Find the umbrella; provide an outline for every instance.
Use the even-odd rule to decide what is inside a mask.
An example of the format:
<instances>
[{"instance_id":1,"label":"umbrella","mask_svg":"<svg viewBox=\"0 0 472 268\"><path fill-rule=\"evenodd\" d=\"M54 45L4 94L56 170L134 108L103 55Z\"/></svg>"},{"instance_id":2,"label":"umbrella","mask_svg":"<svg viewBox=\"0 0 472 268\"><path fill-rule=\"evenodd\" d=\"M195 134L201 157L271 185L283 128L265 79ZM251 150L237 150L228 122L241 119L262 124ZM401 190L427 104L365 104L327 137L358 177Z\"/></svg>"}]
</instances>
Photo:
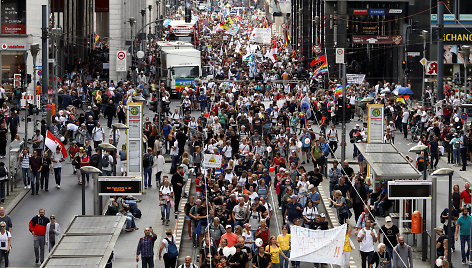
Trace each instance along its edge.
<instances>
[{"instance_id":1,"label":"umbrella","mask_svg":"<svg viewBox=\"0 0 472 268\"><path fill-rule=\"evenodd\" d=\"M389 88L384 88L386 89L382 89L380 92L381 94L390 93L391 92Z\"/></svg>"},{"instance_id":2,"label":"umbrella","mask_svg":"<svg viewBox=\"0 0 472 268\"><path fill-rule=\"evenodd\" d=\"M405 87L400 87L396 89L395 88L394 93L397 95L413 95L413 91L409 88Z\"/></svg>"},{"instance_id":3,"label":"umbrella","mask_svg":"<svg viewBox=\"0 0 472 268\"><path fill-rule=\"evenodd\" d=\"M370 102L371 102L375 99L372 97L365 97L365 98L360 101L362 102L367 103Z\"/></svg>"}]
</instances>

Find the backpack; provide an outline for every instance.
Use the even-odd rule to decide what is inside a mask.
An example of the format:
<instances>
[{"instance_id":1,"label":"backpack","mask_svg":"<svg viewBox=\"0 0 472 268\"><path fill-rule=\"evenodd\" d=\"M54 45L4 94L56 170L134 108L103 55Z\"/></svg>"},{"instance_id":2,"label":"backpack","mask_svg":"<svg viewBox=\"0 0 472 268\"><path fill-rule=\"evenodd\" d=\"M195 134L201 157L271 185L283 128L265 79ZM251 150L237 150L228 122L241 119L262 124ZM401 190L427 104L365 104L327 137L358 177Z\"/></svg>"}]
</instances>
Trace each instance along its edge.
<instances>
[{"instance_id":1,"label":"backpack","mask_svg":"<svg viewBox=\"0 0 472 268\"><path fill-rule=\"evenodd\" d=\"M164 238L166 239L168 243L167 254L169 258L176 258L180 255L179 254L178 250L174 241L174 239L172 236L172 240L167 239L169 238Z\"/></svg>"},{"instance_id":2,"label":"backpack","mask_svg":"<svg viewBox=\"0 0 472 268\"><path fill-rule=\"evenodd\" d=\"M106 154L102 157L101 163L102 167L106 167L105 168L109 166L110 162L109 160L109 156L110 155Z\"/></svg>"},{"instance_id":3,"label":"backpack","mask_svg":"<svg viewBox=\"0 0 472 268\"><path fill-rule=\"evenodd\" d=\"M98 167L99 165L100 159L98 154L95 154L91 156L90 163L91 166Z\"/></svg>"},{"instance_id":4,"label":"backpack","mask_svg":"<svg viewBox=\"0 0 472 268\"><path fill-rule=\"evenodd\" d=\"M153 158L151 154L147 153L148 154L145 154L143 161L143 165L144 167L148 167L153 165Z\"/></svg>"},{"instance_id":5,"label":"backpack","mask_svg":"<svg viewBox=\"0 0 472 268\"><path fill-rule=\"evenodd\" d=\"M0 170L0 178L6 177L7 176L7 172L5 167L1 167Z\"/></svg>"}]
</instances>

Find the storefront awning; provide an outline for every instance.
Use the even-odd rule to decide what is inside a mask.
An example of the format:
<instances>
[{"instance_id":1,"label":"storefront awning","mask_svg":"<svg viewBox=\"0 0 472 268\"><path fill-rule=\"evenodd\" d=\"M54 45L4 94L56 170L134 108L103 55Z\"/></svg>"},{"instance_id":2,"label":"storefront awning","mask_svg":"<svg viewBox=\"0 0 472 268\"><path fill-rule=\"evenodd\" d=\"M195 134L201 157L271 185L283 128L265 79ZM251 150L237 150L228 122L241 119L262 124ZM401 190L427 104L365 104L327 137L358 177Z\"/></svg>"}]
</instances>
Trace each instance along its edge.
<instances>
[{"instance_id":1,"label":"storefront awning","mask_svg":"<svg viewBox=\"0 0 472 268\"><path fill-rule=\"evenodd\" d=\"M121 232L126 219L124 216L75 216L71 223L58 242L40 267L79 267L104 268L111 254L119 235Z\"/></svg>"},{"instance_id":2,"label":"storefront awning","mask_svg":"<svg viewBox=\"0 0 472 268\"><path fill-rule=\"evenodd\" d=\"M374 178L381 180L392 180L403 179L401 180L410 179L415 180L421 178L422 174L398 150L393 144L367 143L355 144L367 162L374 172Z\"/></svg>"}]
</instances>

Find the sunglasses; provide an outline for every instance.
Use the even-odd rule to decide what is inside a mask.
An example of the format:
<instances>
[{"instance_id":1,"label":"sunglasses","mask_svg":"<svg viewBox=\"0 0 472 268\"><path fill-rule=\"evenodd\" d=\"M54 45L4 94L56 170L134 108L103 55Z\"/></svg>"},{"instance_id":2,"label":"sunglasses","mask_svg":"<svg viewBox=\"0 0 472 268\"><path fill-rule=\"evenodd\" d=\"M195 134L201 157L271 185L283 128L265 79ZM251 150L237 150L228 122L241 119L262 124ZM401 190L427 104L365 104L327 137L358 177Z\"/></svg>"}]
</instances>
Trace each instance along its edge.
<instances>
[{"instance_id":1,"label":"sunglasses","mask_svg":"<svg viewBox=\"0 0 472 268\"><path fill-rule=\"evenodd\" d=\"M55 217L51 217L50 219L55 219Z\"/></svg>"},{"instance_id":2,"label":"sunglasses","mask_svg":"<svg viewBox=\"0 0 472 268\"><path fill-rule=\"evenodd\" d=\"M0 226L1 228L5 228L7 226Z\"/></svg>"}]
</instances>

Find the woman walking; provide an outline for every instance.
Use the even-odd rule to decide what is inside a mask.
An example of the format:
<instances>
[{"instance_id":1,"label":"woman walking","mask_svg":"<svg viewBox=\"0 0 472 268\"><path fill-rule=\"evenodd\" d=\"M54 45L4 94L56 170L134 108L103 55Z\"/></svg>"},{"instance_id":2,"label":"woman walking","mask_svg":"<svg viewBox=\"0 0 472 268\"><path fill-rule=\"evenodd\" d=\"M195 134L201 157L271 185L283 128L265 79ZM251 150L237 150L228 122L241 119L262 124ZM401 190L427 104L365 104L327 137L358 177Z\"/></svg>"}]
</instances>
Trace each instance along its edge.
<instances>
[{"instance_id":1,"label":"woman walking","mask_svg":"<svg viewBox=\"0 0 472 268\"><path fill-rule=\"evenodd\" d=\"M338 220L340 225L344 224L349 218L349 209L347 205L346 200L342 195L342 193L340 190L336 190L334 194L335 198L335 200L329 199L334 206L336 207L338 214Z\"/></svg>"},{"instance_id":2,"label":"woman walking","mask_svg":"<svg viewBox=\"0 0 472 268\"><path fill-rule=\"evenodd\" d=\"M160 187L159 193L159 197L161 209L161 216L162 224L165 224L164 223L168 226L170 212L171 202L173 202L173 195L174 195L172 186L170 185L169 180L165 179L164 181L164 185Z\"/></svg>"},{"instance_id":3,"label":"woman walking","mask_svg":"<svg viewBox=\"0 0 472 268\"><path fill-rule=\"evenodd\" d=\"M265 251L271 254L271 260L272 264L271 267L276 268L280 268L280 256L288 262L289 258L285 255L277 243L276 238L275 236L271 236L269 240L269 244L265 247Z\"/></svg>"},{"instance_id":4,"label":"woman walking","mask_svg":"<svg viewBox=\"0 0 472 268\"><path fill-rule=\"evenodd\" d=\"M51 215L50 218L50 222L46 225L45 242L48 247L50 252L54 246L59 240L59 236L61 231L60 229L60 225L56 222L56 218L55 215Z\"/></svg>"},{"instance_id":5,"label":"woman walking","mask_svg":"<svg viewBox=\"0 0 472 268\"><path fill-rule=\"evenodd\" d=\"M285 225L282 228L282 234L279 234L277 238L277 243L280 247L282 255L283 254L288 258L290 258L290 240L291 236L288 232L288 227L289 226ZM280 268L288 268L290 262L281 256L282 258L278 257L280 258Z\"/></svg>"}]
</instances>

